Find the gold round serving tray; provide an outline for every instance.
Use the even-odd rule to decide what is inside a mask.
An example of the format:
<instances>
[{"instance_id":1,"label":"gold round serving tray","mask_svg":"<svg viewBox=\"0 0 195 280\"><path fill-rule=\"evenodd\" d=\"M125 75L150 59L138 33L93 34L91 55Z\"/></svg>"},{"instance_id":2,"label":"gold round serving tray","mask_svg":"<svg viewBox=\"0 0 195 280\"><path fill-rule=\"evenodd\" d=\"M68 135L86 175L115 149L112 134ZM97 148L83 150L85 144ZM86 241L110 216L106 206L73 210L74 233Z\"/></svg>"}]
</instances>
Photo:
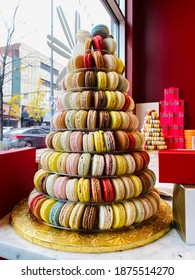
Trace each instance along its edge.
<instances>
[{"instance_id":1,"label":"gold round serving tray","mask_svg":"<svg viewBox=\"0 0 195 280\"><path fill-rule=\"evenodd\" d=\"M71 252L94 253L113 252L125 250L142 246L152 242L162 237L171 229L172 219L172 209L165 201L161 200L160 208L157 215L147 221L143 222L138 226L132 226L128 229L114 232L90 233L82 233L71 231L62 230L45 225L32 218L29 211L27 200L27 198L19 202L14 208L11 214L11 220L14 230L22 237L33 243L52 249Z\"/></svg>"}]
</instances>

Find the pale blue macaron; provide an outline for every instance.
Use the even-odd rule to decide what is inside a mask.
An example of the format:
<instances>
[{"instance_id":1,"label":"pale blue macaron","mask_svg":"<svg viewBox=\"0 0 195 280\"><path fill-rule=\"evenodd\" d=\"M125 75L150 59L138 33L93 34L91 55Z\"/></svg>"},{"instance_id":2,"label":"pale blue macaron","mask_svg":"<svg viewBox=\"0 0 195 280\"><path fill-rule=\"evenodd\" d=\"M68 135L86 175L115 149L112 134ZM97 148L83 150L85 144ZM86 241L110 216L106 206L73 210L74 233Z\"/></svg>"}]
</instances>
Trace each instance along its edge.
<instances>
[{"instance_id":1,"label":"pale blue macaron","mask_svg":"<svg viewBox=\"0 0 195 280\"><path fill-rule=\"evenodd\" d=\"M51 224L58 226L60 225L59 222L59 215L61 210L64 205L64 203L59 201L57 201L52 207L49 214L49 219Z\"/></svg>"},{"instance_id":2,"label":"pale blue macaron","mask_svg":"<svg viewBox=\"0 0 195 280\"><path fill-rule=\"evenodd\" d=\"M94 25L92 28L91 33L93 37L97 35L99 35L103 38L106 38L109 34L109 29L106 25L102 24L96 24L98 25Z\"/></svg>"}]
</instances>

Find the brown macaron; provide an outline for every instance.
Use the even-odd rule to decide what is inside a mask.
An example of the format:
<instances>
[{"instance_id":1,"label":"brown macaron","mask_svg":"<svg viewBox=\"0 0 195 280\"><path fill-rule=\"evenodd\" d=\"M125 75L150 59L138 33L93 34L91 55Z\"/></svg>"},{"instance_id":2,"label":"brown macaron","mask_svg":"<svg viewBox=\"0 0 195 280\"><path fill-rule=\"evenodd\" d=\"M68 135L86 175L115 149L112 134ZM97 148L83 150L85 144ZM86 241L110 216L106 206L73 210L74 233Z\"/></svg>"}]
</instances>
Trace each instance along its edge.
<instances>
[{"instance_id":1,"label":"brown macaron","mask_svg":"<svg viewBox=\"0 0 195 280\"><path fill-rule=\"evenodd\" d=\"M84 72L77 72L76 74L75 72L72 78L72 82L73 86L75 89L79 88L83 88L85 85L85 76Z\"/></svg>"},{"instance_id":2,"label":"brown macaron","mask_svg":"<svg viewBox=\"0 0 195 280\"><path fill-rule=\"evenodd\" d=\"M91 185L92 197L94 202L101 202L102 200L102 193L101 189L100 180L97 178L91 178Z\"/></svg>"},{"instance_id":3,"label":"brown macaron","mask_svg":"<svg viewBox=\"0 0 195 280\"><path fill-rule=\"evenodd\" d=\"M96 86L96 73L95 75L94 71L86 71L85 76L85 87L89 88L89 87L91 88L92 86L92 88Z\"/></svg>"},{"instance_id":4,"label":"brown macaron","mask_svg":"<svg viewBox=\"0 0 195 280\"><path fill-rule=\"evenodd\" d=\"M132 152L131 154L133 157L135 161L136 165L135 172L139 172L142 171L145 164L144 160L142 156L139 151L135 151L137 152Z\"/></svg>"},{"instance_id":5,"label":"brown macaron","mask_svg":"<svg viewBox=\"0 0 195 280\"><path fill-rule=\"evenodd\" d=\"M140 155L143 157L144 163L143 169L146 169L148 166L150 161L150 157L148 153L145 151L139 151Z\"/></svg>"},{"instance_id":6,"label":"brown macaron","mask_svg":"<svg viewBox=\"0 0 195 280\"><path fill-rule=\"evenodd\" d=\"M92 101L92 91L88 90L89 91L85 90L87 91L82 91L80 97L80 103L81 109L89 109L91 107Z\"/></svg>"},{"instance_id":7,"label":"brown macaron","mask_svg":"<svg viewBox=\"0 0 195 280\"><path fill-rule=\"evenodd\" d=\"M154 187L152 178L151 177L148 173L144 172L142 172L138 175L142 182L143 188L141 195L142 194L146 194L150 192L153 188Z\"/></svg>"},{"instance_id":8,"label":"brown macaron","mask_svg":"<svg viewBox=\"0 0 195 280\"><path fill-rule=\"evenodd\" d=\"M129 138L126 133L127 132L125 132L121 130L118 130L113 132L115 140L116 146L116 150L121 151L126 151L128 149L129 145Z\"/></svg>"},{"instance_id":9,"label":"brown macaron","mask_svg":"<svg viewBox=\"0 0 195 280\"><path fill-rule=\"evenodd\" d=\"M40 189L42 193L46 194L47 193L46 188L46 183L48 178L50 174L46 174L41 178L40 183Z\"/></svg>"},{"instance_id":10,"label":"brown macaron","mask_svg":"<svg viewBox=\"0 0 195 280\"><path fill-rule=\"evenodd\" d=\"M85 230L90 230L94 229L95 222L96 220L96 216L97 210L95 205L90 205L86 206L86 207L84 211L82 222L82 228L87 229Z\"/></svg>"},{"instance_id":11,"label":"brown macaron","mask_svg":"<svg viewBox=\"0 0 195 280\"><path fill-rule=\"evenodd\" d=\"M94 107L97 109L104 109L106 105L106 98L105 91L96 91L94 94Z\"/></svg>"},{"instance_id":12,"label":"brown macaron","mask_svg":"<svg viewBox=\"0 0 195 280\"><path fill-rule=\"evenodd\" d=\"M109 128L110 122L110 117L109 112L105 111L100 111L99 114L99 126L98 126L100 129L105 128Z\"/></svg>"},{"instance_id":13,"label":"brown macaron","mask_svg":"<svg viewBox=\"0 0 195 280\"><path fill-rule=\"evenodd\" d=\"M47 147L47 148L52 149L54 149L52 142L53 136L58 132L56 131L52 131L48 134L47 135L45 138L45 143Z\"/></svg>"},{"instance_id":14,"label":"brown macaron","mask_svg":"<svg viewBox=\"0 0 195 280\"><path fill-rule=\"evenodd\" d=\"M99 69L103 69L104 67L104 61L102 53L99 51L94 51L93 54L93 56L96 68Z\"/></svg>"},{"instance_id":15,"label":"brown macaron","mask_svg":"<svg viewBox=\"0 0 195 280\"><path fill-rule=\"evenodd\" d=\"M97 120L97 111L95 110L90 110L88 111L87 122L87 127L88 129L92 129L92 130L96 128Z\"/></svg>"},{"instance_id":16,"label":"brown macaron","mask_svg":"<svg viewBox=\"0 0 195 280\"><path fill-rule=\"evenodd\" d=\"M149 169L146 169L145 173L146 172L152 177L153 181L153 185L155 186L156 182L156 176L153 170L152 170L148 168Z\"/></svg>"}]
</instances>

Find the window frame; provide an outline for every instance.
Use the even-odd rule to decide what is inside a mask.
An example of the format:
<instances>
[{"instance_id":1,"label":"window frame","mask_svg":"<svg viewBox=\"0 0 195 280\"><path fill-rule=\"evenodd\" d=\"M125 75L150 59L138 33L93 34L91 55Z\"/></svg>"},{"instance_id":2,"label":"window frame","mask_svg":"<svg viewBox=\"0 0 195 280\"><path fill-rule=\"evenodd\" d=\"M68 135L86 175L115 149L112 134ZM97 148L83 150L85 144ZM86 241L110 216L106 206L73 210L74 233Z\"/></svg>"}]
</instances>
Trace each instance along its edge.
<instances>
[{"instance_id":1,"label":"window frame","mask_svg":"<svg viewBox=\"0 0 195 280\"><path fill-rule=\"evenodd\" d=\"M117 43L118 49L118 55L124 62L125 60L126 47L125 40L126 36L125 21L125 12L124 10L124 14L120 8L120 2L119 4L114 0L100 0L100 1L112 18L113 16L117 22L118 26L117 30L117 34L115 34L116 38L115 39ZM125 7L122 8L125 10ZM125 5L125 3L124 2L124 7ZM122 35L122 39L121 37Z\"/></svg>"}]
</instances>

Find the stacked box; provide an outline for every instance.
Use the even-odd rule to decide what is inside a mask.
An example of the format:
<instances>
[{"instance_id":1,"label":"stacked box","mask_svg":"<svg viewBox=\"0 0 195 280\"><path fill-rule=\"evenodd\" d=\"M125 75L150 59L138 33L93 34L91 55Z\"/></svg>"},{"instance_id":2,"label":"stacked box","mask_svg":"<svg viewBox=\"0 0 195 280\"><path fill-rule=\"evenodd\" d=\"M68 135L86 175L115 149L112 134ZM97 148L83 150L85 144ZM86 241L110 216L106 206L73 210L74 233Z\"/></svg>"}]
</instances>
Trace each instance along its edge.
<instances>
[{"instance_id":1,"label":"stacked box","mask_svg":"<svg viewBox=\"0 0 195 280\"><path fill-rule=\"evenodd\" d=\"M184 101L183 99L179 99L179 88L171 87L164 89L164 100L161 100L159 104L160 114L160 119L162 127L163 132L166 139L168 149L183 149L184 147Z\"/></svg>"}]
</instances>

